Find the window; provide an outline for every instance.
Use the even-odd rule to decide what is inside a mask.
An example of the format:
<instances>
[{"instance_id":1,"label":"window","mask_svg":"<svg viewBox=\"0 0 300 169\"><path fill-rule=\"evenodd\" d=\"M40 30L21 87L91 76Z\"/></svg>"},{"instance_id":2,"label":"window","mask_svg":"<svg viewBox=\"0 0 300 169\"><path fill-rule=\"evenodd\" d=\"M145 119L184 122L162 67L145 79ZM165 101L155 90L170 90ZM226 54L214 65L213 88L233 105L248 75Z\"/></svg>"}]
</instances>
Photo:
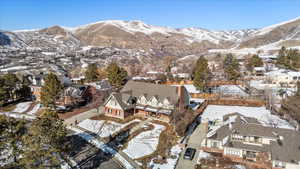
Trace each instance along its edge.
<instances>
[{"instance_id":1,"label":"window","mask_svg":"<svg viewBox=\"0 0 300 169\"><path fill-rule=\"evenodd\" d=\"M240 151L238 150L231 149L227 149L227 153L231 155L239 156L240 155Z\"/></svg>"},{"instance_id":2,"label":"window","mask_svg":"<svg viewBox=\"0 0 300 169\"><path fill-rule=\"evenodd\" d=\"M286 166L287 165L283 162L277 161L275 161L275 167L281 168L285 168Z\"/></svg>"},{"instance_id":3,"label":"window","mask_svg":"<svg viewBox=\"0 0 300 169\"><path fill-rule=\"evenodd\" d=\"M212 147L214 148L218 148L218 142L212 142Z\"/></svg>"}]
</instances>

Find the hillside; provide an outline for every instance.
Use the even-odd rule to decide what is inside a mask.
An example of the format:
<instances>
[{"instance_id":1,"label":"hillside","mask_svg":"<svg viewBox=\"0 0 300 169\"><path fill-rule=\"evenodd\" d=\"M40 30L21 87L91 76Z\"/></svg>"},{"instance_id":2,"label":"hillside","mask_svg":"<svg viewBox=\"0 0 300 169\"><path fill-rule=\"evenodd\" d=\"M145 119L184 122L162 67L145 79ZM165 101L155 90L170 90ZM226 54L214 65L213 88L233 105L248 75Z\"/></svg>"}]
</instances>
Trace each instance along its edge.
<instances>
[{"instance_id":1,"label":"hillside","mask_svg":"<svg viewBox=\"0 0 300 169\"><path fill-rule=\"evenodd\" d=\"M37 48L47 48L47 50L54 50L63 51L77 50L77 48L85 46L96 46L113 47L127 49L133 49L144 50L150 53L154 56L162 56L173 55L179 57L196 54L201 54L213 49L236 50L242 50L250 48L268 49L275 49L283 45L290 47L300 46L300 18L259 29L229 30L230 31L216 31L199 28L185 28L179 29L149 25L140 21L129 21L111 20L98 22L71 28L59 26L55 26L39 30L17 31L12 32L8 31L0 31L0 48L22 48L26 47Z\"/></svg>"}]
</instances>

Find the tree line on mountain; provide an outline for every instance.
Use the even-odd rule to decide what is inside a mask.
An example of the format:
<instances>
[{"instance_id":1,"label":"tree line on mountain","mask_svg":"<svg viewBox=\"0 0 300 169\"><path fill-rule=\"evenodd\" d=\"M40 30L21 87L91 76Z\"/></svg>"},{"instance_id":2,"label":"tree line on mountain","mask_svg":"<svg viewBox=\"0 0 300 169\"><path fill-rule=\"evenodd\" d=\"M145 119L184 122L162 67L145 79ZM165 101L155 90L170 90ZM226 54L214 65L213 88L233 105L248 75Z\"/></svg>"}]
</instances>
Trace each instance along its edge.
<instances>
[{"instance_id":1,"label":"tree line on mountain","mask_svg":"<svg viewBox=\"0 0 300 169\"><path fill-rule=\"evenodd\" d=\"M36 169L53 168L61 168L61 164L64 158L63 154L69 151L69 147L66 143L67 137L67 132L66 128L63 124L63 121L58 117L57 113L50 110L44 110L36 119L31 122L27 121L23 119L17 119L3 115L0 115L0 164L0 168L7 169L19 169L23 168L28 169L38 168Z\"/></svg>"}]
</instances>

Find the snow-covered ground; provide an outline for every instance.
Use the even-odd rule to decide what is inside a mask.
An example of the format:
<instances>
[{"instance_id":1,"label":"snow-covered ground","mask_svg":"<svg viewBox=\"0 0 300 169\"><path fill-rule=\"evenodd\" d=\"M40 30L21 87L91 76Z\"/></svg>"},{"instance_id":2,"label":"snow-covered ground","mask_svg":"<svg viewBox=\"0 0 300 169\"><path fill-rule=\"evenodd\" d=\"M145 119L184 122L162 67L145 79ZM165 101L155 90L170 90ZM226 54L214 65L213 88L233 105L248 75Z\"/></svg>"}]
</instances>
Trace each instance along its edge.
<instances>
[{"instance_id":1,"label":"snow-covered ground","mask_svg":"<svg viewBox=\"0 0 300 169\"><path fill-rule=\"evenodd\" d=\"M197 163L200 163L201 158L202 159L206 159L212 156L211 155L211 154L203 151L201 150L200 150L197 161Z\"/></svg>"},{"instance_id":2,"label":"snow-covered ground","mask_svg":"<svg viewBox=\"0 0 300 169\"><path fill-rule=\"evenodd\" d=\"M223 85L218 88L220 92L224 95L235 95L244 96L244 97L248 96L248 94L242 90L239 86L235 85Z\"/></svg>"},{"instance_id":3,"label":"snow-covered ground","mask_svg":"<svg viewBox=\"0 0 300 169\"><path fill-rule=\"evenodd\" d=\"M235 165L231 167L234 169L246 169L246 167L242 165Z\"/></svg>"},{"instance_id":4,"label":"snow-covered ground","mask_svg":"<svg viewBox=\"0 0 300 169\"><path fill-rule=\"evenodd\" d=\"M178 145L174 145L176 146L173 146L171 150L170 155L176 157L174 158L169 158L167 159L167 163L163 164L159 164L155 163L152 161L150 163L150 168L153 169L173 169L175 166L182 150L182 148Z\"/></svg>"},{"instance_id":5,"label":"snow-covered ground","mask_svg":"<svg viewBox=\"0 0 300 169\"><path fill-rule=\"evenodd\" d=\"M33 120L37 117L32 115L27 114L23 114L10 112L0 112L0 114L3 114L9 117L18 118L23 118L29 120Z\"/></svg>"},{"instance_id":6,"label":"snow-covered ground","mask_svg":"<svg viewBox=\"0 0 300 169\"><path fill-rule=\"evenodd\" d=\"M201 93L201 91L197 90L196 87L192 84L188 84L186 85L182 85L187 89L188 93ZM171 85L174 86L182 86L180 85Z\"/></svg>"},{"instance_id":7,"label":"snow-covered ground","mask_svg":"<svg viewBox=\"0 0 300 169\"><path fill-rule=\"evenodd\" d=\"M142 157L150 154L154 152L155 151L159 141L159 137L161 133L165 128L165 126L152 123L151 124L155 126L154 127L152 130L143 132L138 135L131 140L129 142L127 147L124 151L128 156L134 159Z\"/></svg>"},{"instance_id":8,"label":"snow-covered ground","mask_svg":"<svg viewBox=\"0 0 300 169\"><path fill-rule=\"evenodd\" d=\"M22 113L29 109L29 108L32 103L33 102L21 102L23 103L19 103L15 106L17 107L11 112Z\"/></svg>"},{"instance_id":9,"label":"snow-covered ground","mask_svg":"<svg viewBox=\"0 0 300 169\"><path fill-rule=\"evenodd\" d=\"M217 121L222 121L224 115L232 113L239 113L247 117L251 117L255 118L264 125L282 128L294 129L294 127L290 125L286 120L281 119L277 116L271 114L271 112L264 107L255 107L235 106L230 106L212 105L208 105L206 109L204 111L202 115L202 120Z\"/></svg>"},{"instance_id":10,"label":"snow-covered ground","mask_svg":"<svg viewBox=\"0 0 300 169\"><path fill-rule=\"evenodd\" d=\"M36 104L31 111L27 112L27 114L31 114L32 115L36 114L37 111L41 108L41 104Z\"/></svg>"},{"instance_id":11,"label":"snow-covered ground","mask_svg":"<svg viewBox=\"0 0 300 169\"><path fill-rule=\"evenodd\" d=\"M126 126L134 122L138 122L141 120L133 120L127 123L123 124L118 123L110 121L107 121L108 122L104 123L106 121L101 120L96 120L86 119L78 124L78 126L90 131L94 133L96 133L101 137L107 137L115 133ZM98 130L102 129L101 130L101 131Z\"/></svg>"},{"instance_id":12,"label":"snow-covered ground","mask_svg":"<svg viewBox=\"0 0 300 169\"><path fill-rule=\"evenodd\" d=\"M14 71L27 69L29 67L25 66L13 66L15 67L3 68L5 69L0 69L1 72Z\"/></svg>"}]
</instances>

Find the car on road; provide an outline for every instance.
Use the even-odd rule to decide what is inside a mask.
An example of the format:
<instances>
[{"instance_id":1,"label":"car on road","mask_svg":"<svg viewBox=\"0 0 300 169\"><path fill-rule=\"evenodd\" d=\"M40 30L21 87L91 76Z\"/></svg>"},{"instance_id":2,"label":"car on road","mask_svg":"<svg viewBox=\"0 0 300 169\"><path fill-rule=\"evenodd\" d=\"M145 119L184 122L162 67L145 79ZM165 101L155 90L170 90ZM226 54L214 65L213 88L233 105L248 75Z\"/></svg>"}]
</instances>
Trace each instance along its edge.
<instances>
[{"instance_id":1,"label":"car on road","mask_svg":"<svg viewBox=\"0 0 300 169\"><path fill-rule=\"evenodd\" d=\"M196 150L192 148L187 148L184 154L184 157L182 158L192 160L194 157Z\"/></svg>"}]
</instances>

